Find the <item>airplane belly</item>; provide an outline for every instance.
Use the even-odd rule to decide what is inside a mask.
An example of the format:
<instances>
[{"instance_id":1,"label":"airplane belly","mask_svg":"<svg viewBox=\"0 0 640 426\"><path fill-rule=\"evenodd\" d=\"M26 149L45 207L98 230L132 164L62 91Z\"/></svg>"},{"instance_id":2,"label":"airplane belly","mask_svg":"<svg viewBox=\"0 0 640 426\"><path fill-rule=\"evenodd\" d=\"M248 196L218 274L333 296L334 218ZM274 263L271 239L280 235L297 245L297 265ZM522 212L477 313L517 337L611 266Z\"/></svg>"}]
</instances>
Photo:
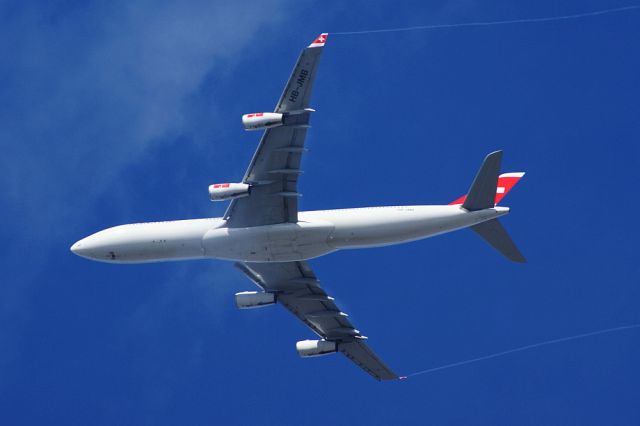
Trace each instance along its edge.
<instances>
[{"instance_id":1,"label":"airplane belly","mask_svg":"<svg viewBox=\"0 0 640 426\"><path fill-rule=\"evenodd\" d=\"M333 225L329 223L319 222L308 223L300 222L295 224L289 223L243 228L221 228L209 230L203 239L204 255L208 257L251 262L283 262L305 260L323 255L335 250L327 242L329 236L333 230Z\"/></svg>"},{"instance_id":2,"label":"airplane belly","mask_svg":"<svg viewBox=\"0 0 640 426\"><path fill-rule=\"evenodd\" d=\"M370 247L389 245L421 239L469 226L493 218L496 214L489 212L467 212L456 206L400 206L386 208L356 209L350 210L334 217L335 229L329 240L329 244L336 249Z\"/></svg>"}]
</instances>

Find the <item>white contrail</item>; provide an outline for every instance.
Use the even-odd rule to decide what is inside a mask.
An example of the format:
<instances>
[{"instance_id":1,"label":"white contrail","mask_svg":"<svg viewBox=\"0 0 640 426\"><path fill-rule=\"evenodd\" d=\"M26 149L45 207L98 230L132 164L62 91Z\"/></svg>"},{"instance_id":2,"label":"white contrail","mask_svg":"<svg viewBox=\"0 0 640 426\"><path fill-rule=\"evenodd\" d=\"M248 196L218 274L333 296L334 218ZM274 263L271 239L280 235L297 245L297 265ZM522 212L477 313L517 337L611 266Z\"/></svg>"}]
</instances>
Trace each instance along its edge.
<instances>
[{"instance_id":1,"label":"white contrail","mask_svg":"<svg viewBox=\"0 0 640 426\"><path fill-rule=\"evenodd\" d=\"M473 363L498 357L514 353L553 344L579 339L597 335L632 329L640 328L640 323L630 325L615 327L567 337L559 338L542 342L516 348L488 355L476 358L436 367L412 373L401 377L403 379L423 374L425 374Z\"/></svg>"},{"instance_id":2,"label":"white contrail","mask_svg":"<svg viewBox=\"0 0 640 426\"><path fill-rule=\"evenodd\" d=\"M355 31L336 32L330 33L333 35L352 35L393 32L399 32L421 30L430 30L469 27L475 27L516 24L521 23L533 23L548 22L577 19L613 13L640 9L640 5L631 5L629 6L605 9L595 11L566 15L553 16L549 17L529 18L506 20L462 23L444 24L425 25L383 29Z\"/></svg>"}]
</instances>

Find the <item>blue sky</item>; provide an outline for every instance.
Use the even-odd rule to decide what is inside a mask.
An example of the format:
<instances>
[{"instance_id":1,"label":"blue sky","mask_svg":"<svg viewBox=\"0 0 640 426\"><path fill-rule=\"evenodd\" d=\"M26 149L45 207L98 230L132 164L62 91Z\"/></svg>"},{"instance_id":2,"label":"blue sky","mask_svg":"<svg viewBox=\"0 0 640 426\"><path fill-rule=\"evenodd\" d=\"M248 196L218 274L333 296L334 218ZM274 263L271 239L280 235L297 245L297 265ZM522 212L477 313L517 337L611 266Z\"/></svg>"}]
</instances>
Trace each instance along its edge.
<instances>
[{"instance_id":1,"label":"blue sky","mask_svg":"<svg viewBox=\"0 0 640 426\"><path fill-rule=\"evenodd\" d=\"M240 130L242 113L272 109L301 48L322 32L561 15L630 5L620 1L387 1L316 2L281 0L246 1L241 3L197 1L116 2L0 2L0 124L2 196L0 202L3 277L0 284L0 409L4 424L356 424L640 424L640 332L632 330L549 346L392 383L377 383L341 356L300 360L294 342L313 335L279 306L241 313L233 306L233 293L253 288L230 264L218 260L144 265L111 265L85 261L67 251L72 242L100 229L122 223L222 215L225 206L208 202L207 185L241 178L260 136ZM340 252L311 262L318 276L383 359L400 373L408 373L558 337L640 322L640 267L637 248L637 184L640 180L640 54L640 14L639 10L572 21L351 36L330 35L315 86L313 127L308 135L301 209L318 209L378 205L447 203L465 192L485 153L504 148L503 170L529 173L504 201L513 211L503 222L530 262L524 266L508 263L468 230L396 247Z\"/></svg>"}]
</instances>

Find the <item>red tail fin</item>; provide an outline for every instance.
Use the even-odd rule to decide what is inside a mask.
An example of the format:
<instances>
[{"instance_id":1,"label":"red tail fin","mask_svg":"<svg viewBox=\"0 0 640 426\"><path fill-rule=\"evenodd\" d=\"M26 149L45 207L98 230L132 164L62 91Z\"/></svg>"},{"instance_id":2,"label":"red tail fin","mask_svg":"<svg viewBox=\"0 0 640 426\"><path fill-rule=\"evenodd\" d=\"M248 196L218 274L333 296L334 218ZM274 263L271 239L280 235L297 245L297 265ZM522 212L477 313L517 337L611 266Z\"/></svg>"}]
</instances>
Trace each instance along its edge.
<instances>
[{"instance_id":1,"label":"red tail fin","mask_svg":"<svg viewBox=\"0 0 640 426\"><path fill-rule=\"evenodd\" d=\"M515 172L513 173L506 173L499 176L497 186L495 200L496 206L507 194L525 174L524 172ZM448 204L451 205L458 205L463 204L466 198L466 195L465 195Z\"/></svg>"}]
</instances>

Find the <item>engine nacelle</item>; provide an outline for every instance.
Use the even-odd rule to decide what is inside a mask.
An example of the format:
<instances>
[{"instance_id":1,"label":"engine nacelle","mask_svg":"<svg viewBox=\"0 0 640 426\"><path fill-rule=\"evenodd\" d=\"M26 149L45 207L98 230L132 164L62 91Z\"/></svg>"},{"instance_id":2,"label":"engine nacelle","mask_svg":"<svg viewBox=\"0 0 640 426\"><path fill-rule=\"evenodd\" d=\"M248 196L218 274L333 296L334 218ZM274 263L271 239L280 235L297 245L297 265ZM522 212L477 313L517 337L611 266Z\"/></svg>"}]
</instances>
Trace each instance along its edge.
<instances>
[{"instance_id":1,"label":"engine nacelle","mask_svg":"<svg viewBox=\"0 0 640 426\"><path fill-rule=\"evenodd\" d=\"M236 305L239 309L248 309L257 308L269 305L276 303L276 297L274 293L250 291L240 292L235 295L235 299Z\"/></svg>"},{"instance_id":2,"label":"engine nacelle","mask_svg":"<svg viewBox=\"0 0 640 426\"><path fill-rule=\"evenodd\" d=\"M213 184L209 186L209 193L211 201L221 201L243 197L249 195L250 191L250 185L243 183L221 183L219 184Z\"/></svg>"},{"instance_id":3,"label":"engine nacelle","mask_svg":"<svg viewBox=\"0 0 640 426\"><path fill-rule=\"evenodd\" d=\"M277 113L262 112L260 113L256 113L246 114L242 116L242 122L245 130L249 131L252 130L258 130L268 128L277 127L283 125L284 121L283 114Z\"/></svg>"},{"instance_id":4,"label":"engine nacelle","mask_svg":"<svg viewBox=\"0 0 640 426\"><path fill-rule=\"evenodd\" d=\"M337 352L337 346L336 342L329 341L323 340L305 340L303 341L299 341L296 343L296 347L298 354L302 357L312 357L325 355Z\"/></svg>"}]
</instances>

